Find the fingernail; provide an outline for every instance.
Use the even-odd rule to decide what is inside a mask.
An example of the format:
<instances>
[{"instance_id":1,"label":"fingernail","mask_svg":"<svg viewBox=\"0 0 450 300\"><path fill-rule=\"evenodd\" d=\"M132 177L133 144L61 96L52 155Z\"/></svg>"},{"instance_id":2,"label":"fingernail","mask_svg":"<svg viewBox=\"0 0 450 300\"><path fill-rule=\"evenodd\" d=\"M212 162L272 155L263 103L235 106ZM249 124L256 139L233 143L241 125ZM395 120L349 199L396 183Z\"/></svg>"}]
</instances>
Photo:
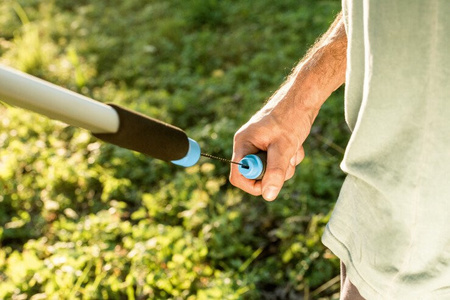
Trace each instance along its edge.
<instances>
[{"instance_id":1,"label":"fingernail","mask_svg":"<svg viewBox=\"0 0 450 300\"><path fill-rule=\"evenodd\" d=\"M265 200L270 201L271 201L275 200L279 192L279 190L277 187L273 186L268 186L270 187L265 188L263 192L263 196Z\"/></svg>"},{"instance_id":2,"label":"fingernail","mask_svg":"<svg viewBox=\"0 0 450 300\"><path fill-rule=\"evenodd\" d=\"M296 155L294 155L290 160L290 165L294 166L295 168L296 164Z\"/></svg>"}]
</instances>

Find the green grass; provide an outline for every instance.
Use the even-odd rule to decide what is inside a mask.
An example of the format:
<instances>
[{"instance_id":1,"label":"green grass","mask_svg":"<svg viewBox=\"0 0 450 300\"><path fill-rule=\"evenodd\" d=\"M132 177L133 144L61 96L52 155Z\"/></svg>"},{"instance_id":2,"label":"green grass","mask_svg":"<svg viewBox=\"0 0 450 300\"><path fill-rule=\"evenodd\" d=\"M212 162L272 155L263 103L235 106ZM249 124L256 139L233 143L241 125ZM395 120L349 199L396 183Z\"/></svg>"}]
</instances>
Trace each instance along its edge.
<instances>
[{"instance_id":1,"label":"green grass","mask_svg":"<svg viewBox=\"0 0 450 300\"><path fill-rule=\"evenodd\" d=\"M98 141L87 132L7 105L0 105L0 299L297 299L302 296L313 299L333 299L338 291L339 262L319 241L343 179L339 165L348 136L343 116L343 92L339 89L324 106L305 145L307 156L292 180L286 184L277 201L268 204L261 198L247 195L233 187L227 181L229 166L202 158L198 165L185 169ZM8 0L0 3L0 63L12 66L103 102L114 102L183 128L206 152L225 157L231 157L233 133L256 111L279 85L317 37L324 32L340 9L340 1L255 0L231 1L208 0L126 1Z\"/></svg>"}]
</instances>

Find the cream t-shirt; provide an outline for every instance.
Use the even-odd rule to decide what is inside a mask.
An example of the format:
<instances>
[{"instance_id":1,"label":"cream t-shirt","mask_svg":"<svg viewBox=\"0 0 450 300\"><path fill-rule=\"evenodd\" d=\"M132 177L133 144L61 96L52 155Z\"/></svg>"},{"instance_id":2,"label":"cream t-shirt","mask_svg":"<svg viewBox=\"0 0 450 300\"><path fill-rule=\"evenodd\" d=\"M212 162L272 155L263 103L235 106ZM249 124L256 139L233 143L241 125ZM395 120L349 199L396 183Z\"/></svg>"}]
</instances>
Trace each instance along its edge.
<instances>
[{"instance_id":1,"label":"cream t-shirt","mask_svg":"<svg viewBox=\"0 0 450 300\"><path fill-rule=\"evenodd\" d=\"M348 174L322 240L346 265L349 278L365 299L450 299L450 0L343 0L343 10L348 39L348 60L346 84L346 119L353 132L341 168Z\"/></svg>"}]
</instances>

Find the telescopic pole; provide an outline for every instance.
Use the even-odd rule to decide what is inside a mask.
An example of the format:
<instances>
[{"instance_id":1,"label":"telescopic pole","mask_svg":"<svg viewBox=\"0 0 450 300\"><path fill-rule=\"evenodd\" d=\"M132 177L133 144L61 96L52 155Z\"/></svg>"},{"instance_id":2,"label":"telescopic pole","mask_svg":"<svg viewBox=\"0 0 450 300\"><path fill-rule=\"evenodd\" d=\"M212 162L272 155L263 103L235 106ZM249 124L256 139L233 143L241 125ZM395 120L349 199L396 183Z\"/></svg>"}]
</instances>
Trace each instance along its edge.
<instances>
[{"instance_id":1,"label":"telescopic pole","mask_svg":"<svg viewBox=\"0 0 450 300\"><path fill-rule=\"evenodd\" d=\"M107 142L182 166L187 167L196 164L202 154L200 147L196 141L187 137L186 133L179 128L114 104L107 105L30 75L8 67L0 65L0 100L16 106L30 110L46 116L50 118L59 120L71 125L89 130L97 137ZM262 162L253 164L242 162L234 162L224 159L220 160L241 165L239 171L247 178L255 172L263 173L263 166L266 160L256 157ZM217 157L203 153L204 156L217 159Z\"/></svg>"},{"instance_id":2,"label":"telescopic pole","mask_svg":"<svg viewBox=\"0 0 450 300\"><path fill-rule=\"evenodd\" d=\"M74 126L83 128L95 133L114 133L118 131L119 127L119 117L116 111L112 107L48 82L8 67L0 65L0 99L13 105L18 106L61 121Z\"/></svg>"},{"instance_id":3,"label":"telescopic pole","mask_svg":"<svg viewBox=\"0 0 450 300\"><path fill-rule=\"evenodd\" d=\"M89 130L97 137L107 142L132 150L136 151L161 160L170 161L175 164L187 167L196 164L200 156L200 148L197 142L187 137L186 133L179 128L128 109L113 104L107 105L30 75L8 67L0 65L0 99L10 104L33 111L53 119L59 120L71 125Z\"/></svg>"}]
</instances>

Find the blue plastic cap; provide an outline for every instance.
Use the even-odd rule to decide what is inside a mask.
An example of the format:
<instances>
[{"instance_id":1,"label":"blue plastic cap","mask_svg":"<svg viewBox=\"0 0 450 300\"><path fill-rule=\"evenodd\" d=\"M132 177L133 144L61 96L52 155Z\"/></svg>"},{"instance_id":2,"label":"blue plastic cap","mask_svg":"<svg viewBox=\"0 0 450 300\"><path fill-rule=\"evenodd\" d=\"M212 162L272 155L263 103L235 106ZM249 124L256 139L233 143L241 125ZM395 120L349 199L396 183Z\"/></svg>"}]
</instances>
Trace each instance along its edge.
<instances>
[{"instance_id":1,"label":"blue plastic cap","mask_svg":"<svg viewBox=\"0 0 450 300\"><path fill-rule=\"evenodd\" d=\"M254 154L251 154L246 156L239 162L243 165L239 165L239 168L238 168L240 172L245 178L250 179L259 179L260 176L264 170L264 165L260 157Z\"/></svg>"},{"instance_id":2,"label":"blue plastic cap","mask_svg":"<svg viewBox=\"0 0 450 300\"><path fill-rule=\"evenodd\" d=\"M201 154L201 150L199 144L194 140L190 138L188 138L189 144L189 148L187 153L185 157L178 160L170 161L174 164L185 167L190 167L196 164L200 158Z\"/></svg>"}]
</instances>

